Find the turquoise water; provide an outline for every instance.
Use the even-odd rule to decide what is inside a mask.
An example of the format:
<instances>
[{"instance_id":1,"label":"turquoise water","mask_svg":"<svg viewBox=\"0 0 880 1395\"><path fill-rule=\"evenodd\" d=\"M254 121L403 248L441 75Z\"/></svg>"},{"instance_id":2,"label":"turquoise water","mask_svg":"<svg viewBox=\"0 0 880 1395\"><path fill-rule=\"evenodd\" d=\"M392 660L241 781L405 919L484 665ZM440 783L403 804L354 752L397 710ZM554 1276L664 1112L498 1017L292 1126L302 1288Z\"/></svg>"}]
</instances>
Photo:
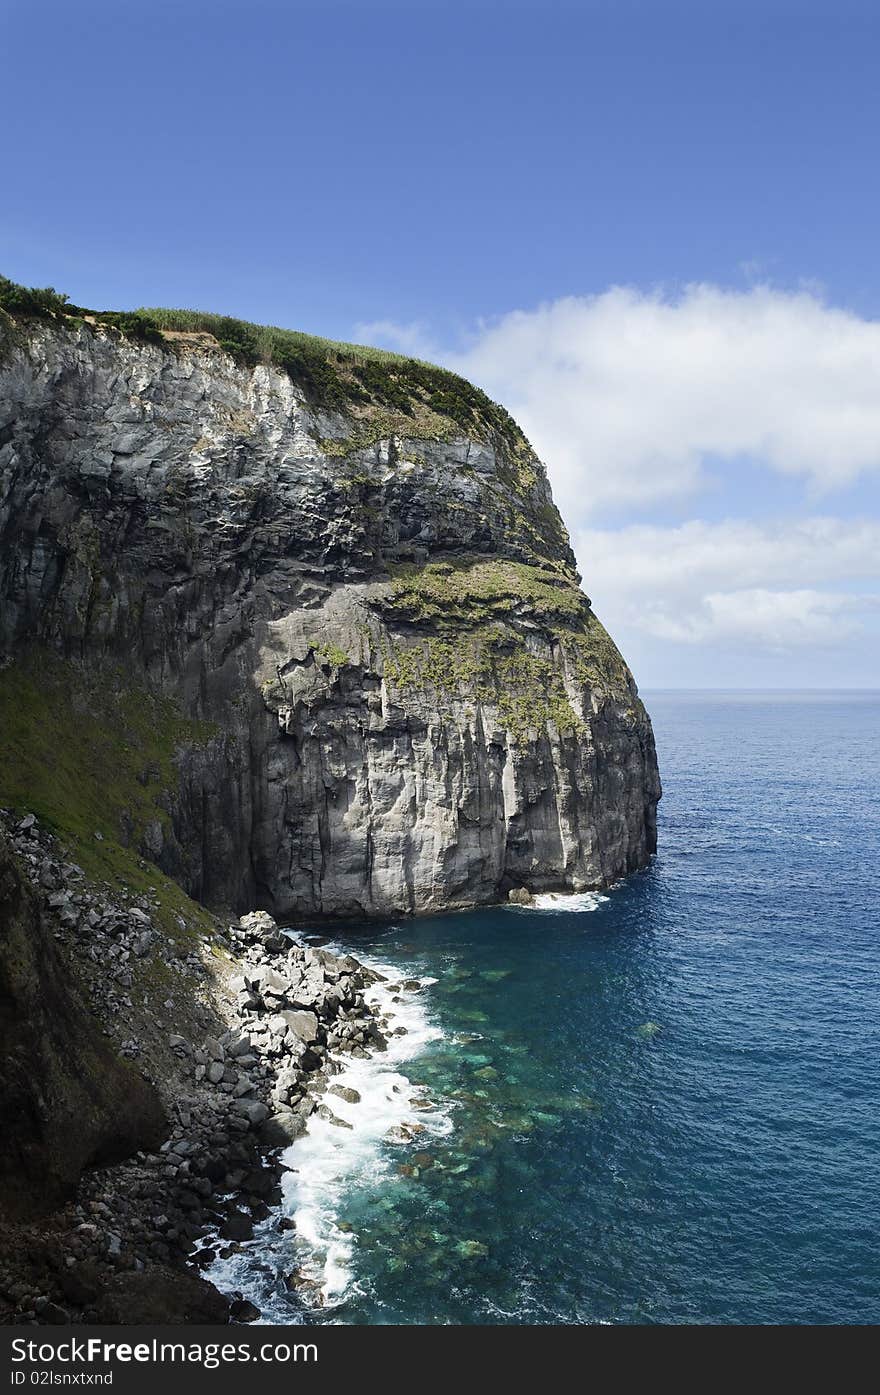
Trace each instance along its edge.
<instances>
[{"instance_id":1,"label":"turquoise water","mask_svg":"<svg viewBox=\"0 0 880 1395\"><path fill-rule=\"evenodd\" d=\"M402 978L437 979L416 993L399 993L412 1041L387 1067L383 1098L361 1103L370 1126L340 1144L337 1161L305 1157L288 1204L310 1232L294 1242L299 1258L312 1244L318 1281L306 1319L351 1323L870 1322L880 1321L880 1270L877 1253L880 1206L880 967L876 889L880 823L880 697L876 694L657 694L648 694L664 780L659 854L653 866L603 898L567 903L592 909L496 909L347 932L344 943ZM288 1297L276 1278L290 1257L267 1232L250 1258L250 1289L275 1321L303 1315L302 1296ZM425 1125L410 1141L386 1141L384 1125L401 1118ZM316 1211L303 1206L309 1167L325 1181ZM436 1106L416 1111L410 1098Z\"/></svg>"}]
</instances>

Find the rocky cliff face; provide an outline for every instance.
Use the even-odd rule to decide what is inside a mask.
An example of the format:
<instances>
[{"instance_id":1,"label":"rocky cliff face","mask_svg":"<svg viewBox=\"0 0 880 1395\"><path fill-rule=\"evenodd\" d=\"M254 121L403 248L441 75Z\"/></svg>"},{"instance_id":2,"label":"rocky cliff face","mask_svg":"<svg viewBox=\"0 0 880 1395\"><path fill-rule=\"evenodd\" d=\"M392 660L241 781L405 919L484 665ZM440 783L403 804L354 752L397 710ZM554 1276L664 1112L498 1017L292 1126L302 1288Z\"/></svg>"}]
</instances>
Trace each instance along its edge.
<instances>
[{"instance_id":1,"label":"rocky cliff face","mask_svg":"<svg viewBox=\"0 0 880 1395\"><path fill-rule=\"evenodd\" d=\"M655 847L655 808L660 793L651 727L629 671L580 590L571 552L541 465L512 422L490 404L447 402L443 392L401 387L390 363L380 390L335 364L350 401L331 400L276 366L239 364L207 334L168 334L162 343L137 343L101 323L10 320L0 314L0 643L7 660L45 651L93 671L112 664L179 704L185 716L208 724L204 740L181 745L168 818L127 834L200 900L245 909L256 904L281 917L422 912L500 899L513 887L579 889L602 886L645 864Z\"/></svg>"},{"instance_id":2,"label":"rocky cliff face","mask_svg":"<svg viewBox=\"0 0 880 1395\"><path fill-rule=\"evenodd\" d=\"M44 1212L72 1195L83 1167L111 1164L140 1148L157 1147L169 1131L158 1094L129 1063L119 1058L85 1008L60 956L38 899L0 827L0 1114L4 1122L0 1137L0 1216L26 1217Z\"/></svg>"}]
</instances>

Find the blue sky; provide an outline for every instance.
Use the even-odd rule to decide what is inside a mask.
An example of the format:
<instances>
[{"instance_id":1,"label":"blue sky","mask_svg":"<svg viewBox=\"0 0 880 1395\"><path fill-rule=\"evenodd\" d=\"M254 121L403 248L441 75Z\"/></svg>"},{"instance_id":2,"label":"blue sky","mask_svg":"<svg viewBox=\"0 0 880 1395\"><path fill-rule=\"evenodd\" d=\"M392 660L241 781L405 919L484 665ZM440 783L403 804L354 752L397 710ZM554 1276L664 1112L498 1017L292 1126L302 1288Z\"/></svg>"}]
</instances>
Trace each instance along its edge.
<instances>
[{"instance_id":1,"label":"blue sky","mask_svg":"<svg viewBox=\"0 0 880 1395\"><path fill-rule=\"evenodd\" d=\"M641 685L878 685L880 404L877 135L880 13L867 3L705 2L432 1L154 0L137 8L103 1L5 0L0 38L4 53L0 270L28 284L55 284L83 304L191 304L335 336L401 345L461 367L514 409L544 456L597 610L615 631Z\"/></svg>"}]
</instances>

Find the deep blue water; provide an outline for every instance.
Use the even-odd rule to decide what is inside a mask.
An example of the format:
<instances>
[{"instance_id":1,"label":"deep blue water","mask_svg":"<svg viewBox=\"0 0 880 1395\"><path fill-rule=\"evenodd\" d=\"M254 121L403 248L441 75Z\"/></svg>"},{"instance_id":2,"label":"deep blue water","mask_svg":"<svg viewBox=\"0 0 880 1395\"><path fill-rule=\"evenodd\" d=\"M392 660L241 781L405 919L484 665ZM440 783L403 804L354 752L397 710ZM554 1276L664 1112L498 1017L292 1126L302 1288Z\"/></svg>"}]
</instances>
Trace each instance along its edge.
<instances>
[{"instance_id":1,"label":"deep blue water","mask_svg":"<svg viewBox=\"0 0 880 1395\"><path fill-rule=\"evenodd\" d=\"M381 1156L341 1177L333 1202L348 1238L346 1288L312 1318L348 1322L870 1323L880 1321L880 955L877 886L880 822L880 694L647 694L655 727L664 786L658 858L649 870L612 891L595 909L572 912L501 909L431 918L347 935L347 945L411 975L437 978L417 996L425 1013L444 1033L399 1068L439 1107L416 1142L379 1145Z\"/></svg>"}]
</instances>

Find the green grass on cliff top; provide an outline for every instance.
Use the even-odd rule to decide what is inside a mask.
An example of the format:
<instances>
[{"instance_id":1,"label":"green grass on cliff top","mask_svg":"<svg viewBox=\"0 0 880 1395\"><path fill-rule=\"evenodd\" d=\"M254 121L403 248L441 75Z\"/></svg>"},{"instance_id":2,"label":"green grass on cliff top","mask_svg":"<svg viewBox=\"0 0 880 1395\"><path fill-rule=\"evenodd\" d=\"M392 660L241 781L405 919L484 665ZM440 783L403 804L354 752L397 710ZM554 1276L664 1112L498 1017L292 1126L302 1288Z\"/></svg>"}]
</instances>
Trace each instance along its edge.
<instances>
[{"instance_id":1,"label":"green grass on cliff top","mask_svg":"<svg viewBox=\"0 0 880 1395\"><path fill-rule=\"evenodd\" d=\"M0 276L0 344L14 341L17 325L42 321L72 331L90 323L129 341L148 344L170 353L181 352L188 346L228 353L240 365L272 364L286 373L316 410L334 414L336 423L326 422L327 437L319 443L328 454L345 457L388 437L446 440L463 435L495 446L497 480L507 499L511 528L535 557L570 568L573 563L568 535L555 507L543 492L542 476L532 447L506 410L465 379L445 369L382 349L334 341L294 331L195 310L154 308L123 312L85 310L52 288L26 288Z\"/></svg>"},{"instance_id":2,"label":"green grass on cliff top","mask_svg":"<svg viewBox=\"0 0 880 1395\"><path fill-rule=\"evenodd\" d=\"M0 308L15 319L38 319L73 328L87 317L127 338L173 350L174 342L165 335L201 333L211 335L222 349L243 365L271 364L285 371L317 408L355 416L391 412L405 419L428 412L478 437L499 437L516 456L532 455L530 446L507 411L462 377L430 363L382 349L339 342L275 326L258 325L229 316L188 309L144 308L132 311L92 311L71 303L67 295L50 288L26 288L0 275Z\"/></svg>"}]
</instances>

